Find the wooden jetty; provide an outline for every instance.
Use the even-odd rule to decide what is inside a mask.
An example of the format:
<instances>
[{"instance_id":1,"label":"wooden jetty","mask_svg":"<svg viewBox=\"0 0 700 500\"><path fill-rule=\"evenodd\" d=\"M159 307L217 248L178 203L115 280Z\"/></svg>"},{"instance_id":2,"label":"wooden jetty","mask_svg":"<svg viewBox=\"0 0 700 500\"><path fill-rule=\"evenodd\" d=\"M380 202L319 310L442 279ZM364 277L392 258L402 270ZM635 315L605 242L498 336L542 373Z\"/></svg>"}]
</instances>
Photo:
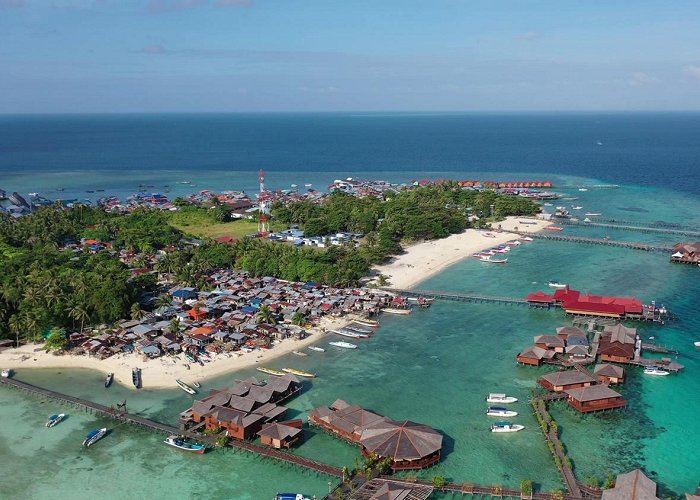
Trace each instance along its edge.
<instances>
[{"instance_id":1,"label":"wooden jetty","mask_svg":"<svg viewBox=\"0 0 700 500\"><path fill-rule=\"evenodd\" d=\"M52 399L81 409L86 412L112 418L125 423L137 425L158 432L169 435L179 435L214 446L216 442L216 436L207 436L191 430L184 430L140 416L128 413L117 407L109 407L83 399L60 393L11 378L0 378L0 385L8 386L38 396ZM318 472L339 478L343 477L342 469L306 458L292 453L257 445L251 442L229 439L229 446L256 454L302 467Z\"/></svg>"},{"instance_id":2,"label":"wooden jetty","mask_svg":"<svg viewBox=\"0 0 700 500\"><path fill-rule=\"evenodd\" d=\"M526 299L520 298L493 296L478 294L449 292L408 289L382 288L382 290L404 296L409 297L424 297L463 302L500 304L509 305L529 305Z\"/></svg>"},{"instance_id":3,"label":"wooden jetty","mask_svg":"<svg viewBox=\"0 0 700 500\"><path fill-rule=\"evenodd\" d=\"M574 226L595 227L647 233L654 233L674 235L680 235L694 237L700 237L700 231L681 228L669 227L655 227L639 225L625 224L618 224L603 222L592 221L574 220L567 218L556 218L557 224Z\"/></svg>"},{"instance_id":4,"label":"wooden jetty","mask_svg":"<svg viewBox=\"0 0 700 500\"><path fill-rule=\"evenodd\" d=\"M667 228L684 229L682 228L698 231L700 231L696 226L688 224L667 222L665 221L636 221L624 219L608 218L593 216L588 218L593 222L609 223L634 226Z\"/></svg>"},{"instance_id":5,"label":"wooden jetty","mask_svg":"<svg viewBox=\"0 0 700 500\"><path fill-rule=\"evenodd\" d=\"M594 238L549 234L534 233L516 232L522 236L528 236L534 239L554 241L605 246L616 247L654 252L670 253L674 250L671 246L657 245L613 240L606 238Z\"/></svg>"}]
</instances>

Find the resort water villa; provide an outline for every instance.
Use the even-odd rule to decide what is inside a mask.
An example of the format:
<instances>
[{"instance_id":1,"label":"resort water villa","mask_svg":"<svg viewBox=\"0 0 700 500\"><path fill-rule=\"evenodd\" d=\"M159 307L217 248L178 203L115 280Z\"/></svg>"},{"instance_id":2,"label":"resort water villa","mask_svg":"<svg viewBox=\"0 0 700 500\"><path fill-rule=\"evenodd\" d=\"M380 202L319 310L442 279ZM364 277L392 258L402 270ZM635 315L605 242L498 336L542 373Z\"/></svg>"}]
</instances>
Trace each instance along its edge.
<instances>
[{"instance_id":1,"label":"resort water villa","mask_svg":"<svg viewBox=\"0 0 700 500\"><path fill-rule=\"evenodd\" d=\"M338 399L329 407L314 408L309 415L308 422L361 447L363 455L368 456L376 455L382 458L391 458L393 471L420 469L432 466L440 461L443 435L428 426L407 420L397 421Z\"/></svg>"}]
</instances>

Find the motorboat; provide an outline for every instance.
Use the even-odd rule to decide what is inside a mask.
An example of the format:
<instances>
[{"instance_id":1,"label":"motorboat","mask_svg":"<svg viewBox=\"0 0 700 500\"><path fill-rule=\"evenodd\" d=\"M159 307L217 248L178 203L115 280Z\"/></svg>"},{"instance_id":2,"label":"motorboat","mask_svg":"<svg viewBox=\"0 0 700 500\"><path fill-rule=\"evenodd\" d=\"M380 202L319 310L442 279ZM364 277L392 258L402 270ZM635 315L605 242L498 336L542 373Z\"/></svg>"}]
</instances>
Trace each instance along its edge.
<instances>
[{"instance_id":1,"label":"motorboat","mask_svg":"<svg viewBox=\"0 0 700 500\"><path fill-rule=\"evenodd\" d=\"M375 320L368 320L370 319L360 320L356 319L352 321L357 324L362 326L366 326L371 328L375 328L379 327L379 322Z\"/></svg>"},{"instance_id":2,"label":"motorboat","mask_svg":"<svg viewBox=\"0 0 700 500\"><path fill-rule=\"evenodd\" d=\"M277 493L273 500L311 500L309 497L303 494L297 493Z\"/></svg>"},{"instance_id":3,"label":"motorboat","mask_svg":"<svg viewBox=\"0 0 700 500\"><path fill-rule=\"evenodd\" d=\"M296 350L291 353L294 354L298 356L307 357L308 355L309 354Z\"/></svg>"},{"instance_id":4,"label":"motorboat","mask_svg":"<svg viewBox=\"0 0 700 500\"><path fill-rule=\"evenodd\" d=\"M506 417L513 417L518 415L518 412L513 411L503 407L495 406L489 406L485 414L489 416Z\"/></svg>"},{"instance_id":5,"label":"motorboat","mask_svg":"<svg viewBox=\"0 0 700 500\"><path fill-rule=\"evenodd\" d=\"M303 377L310 378L315 378L316 376L315 374L308 372L291 368L282 368L284 372Z\"/></svg>"},{"instance_id":6,"label":"motorboat","mask_svg":"<svg viewBox=\"0 0 700 500\"><path fill-rule=\"evenodd\" d=\"M589 190L586 188L579 188L578 191L582 192L586 192Z\"/></svg>"},{"instance_id":7,"label":"motorboat","mask_svg":"<svg viewBox=\"0 0 700 500\"><path fill-rule=\"evenodd\" d=\"M112 384L114 376L114 374L110 372L110 373L107 374L104 383L104 387L107 388Z\"/></svg>"},{"instance_id":8,"label":"motorboat","mask_svg":"<svg viewBox=\"0 0 700 500\"><path fill-rule=\"evenodd\" d=\"M368 335L351 332L342 330L330 330L330 332L339 335L351 338L366 338L369 336Z\"/></svg>"},{"instance_id":9,"label":"motorboat","mask_svg":"<svg viewBox=\"0 0 700 500\"><path fill-rule=\"evenodd\" d=\"M560 232L564 230L564 228L555 226L548 226L544 228L544 230L551 231Z\"/></svg>"},{"instance_id":10,"label":"motorboat","mask_svg":"<svg viewBox=\"0 0 700 500\"><path fill-rule=\"evenodd\" d=\"M132 382L134 386L138 389L140 389L142 384L141 373L141 369L139 368L133 368L132 371Z\"/></svg>"},{"instance_id":11,"label":"motorboat","mask_svg":"<svg viewBox=\"0 0 700 500\"><path fill-rule=\"evenodd\" d=\"M107 431L106 427L93 431L88 434L83 442L83 446L88 447L96 442L106 435Z\"/></svg>"},{"instance_id":12,"label":"motorboat","mask_svg":"<svg viewBox=\"0 0 700 500\"><path fill-rule=\"evenodd\" d=\"M660 368L656 366L649 366L644 369L644 374L648 375L659 376L665 376L670 374L670 372L666 370Z\"/></svg>"},{"instance_id":13,"label":"motorboat","mask_svg":"<svg viewBox=\"0 0 700 500\"><path fill-rule=\"evenodd\" d=\"M700 347L700 341L696 341L695 343L694 341L694 346L696 347Z\"/></svg>"},{"instance_id":14,"label":"motorboat","mask_svg":"<svg viewBox=\"0 0 700 500\"><path fill-rule=\"evenodd\" d=\"M514 403L518 401L518 399L514 397L508 396L502 393L490 393L486 399L486 402L491 403L498 403L505 404Z\"/></svg>"},{"instance_id":15,"label":"motorboat","mask_svg":"<svg viewBox=\"0 0 700 500\"><path fill-rule=\"evenodd\" d=\"M504 264L508 262L508 258L498 259L493 259L492 256L484 256L480 258L480 262L490 263L497 264Z\"/></svg>"},{"instance_id":16,"label":"motorboat","mask_svg":"<svg viewBox=\"0 0 700 500\"><path fill-rule=\"evenodd\" d=\"M381 312L390 314L403 315L407 315L411 314L411 309L391 308L383 308L382 307Z\"/></svg>"},{"instance_id":17,"label":"motorboat","mask_svg":"<svg viewBox=\"0 0 700 500\"><path fill-rule=\"evenodd\" d=\"M498 422L494 423L491 427L491 432L498 433L516 432L524 429L525 427L523 425L515 424L505 421L501 421L503 422Z\"/></svg>"},{"instance_id":18,"label":"motorboat","mask_svg":"<svg viewBox=\"0 0 700 500\"><path fill-rule=\"evenodd\" d=\"M592 217L600 216L603 214L601 213L587 213L583 214L587 217L589 217L594 216Z\"/></svg>"},{"instance_id":19,"label":"motorboat","mask_svg":"<svg viewBox=\"0 0 700 500\"><path fill-rule=\"evenodd\" d=\"M184 391L192 395L196 394L197 392L194 388L190 386L181 380L180 379L176 379L176 384Z\"/></svg>"},{"instance_id":20,"label":"motorboat","mask_svg":"<svg viewBox=\"0 0 700 500\"><path fill-rule=\"evenodd\" d=\"M333 346L342 348L351 349L356 349L357 345L347 342L342 341L338 341L336 342L329 342L329 345L333 345Z\"/></svg>"},{"instance_id":21,"label":"motorboat","mask_svg":"<svg viewBox=\"0 0 700 500\"><path fill-rule=\"evenodd\" d=\"M322 347L312 346L308 346L308 349L319 352L325 352L325 349L321 348Z\"/></svg>"},{"instance_id":22,"label":"motorboat","mask_svg":"<svg viewBox=\"0 0 700 500\"><path fill-rule=\"evenodd\" d=\"M0 376L3 378L10 378L12 374L12 370L10 369L2 369L1 373L0 371Z\"/></svg>"},{"instance_id":23,"label":"motorboat","mask_svg":"<svg viewBox=\"0 0 700 500\"><path fill-rule=\"evenodd\" d=\"M566 289L568 286L568 284L564 284L557 281L549 281L548 283L548 287L554 288L557 289Z\"/></svg>"},{"instance_id":24,"label":"motorboat","mask_svg":"<svg viewBox=\"0 0 700 500\"><path fill-rule=\"evenodd\" d=\"M192 453L201 454L205 453L207 451L207 447L204 445L188 441L182 436L171 435L163 442L166 444L175 448Z\"/></svg>"},{"instance_id":25,"label":"motorboat","mask_svg":"<svg viewBox=\"0 0 700 500\"><path fill-rule=\"evenodd\" d=\"M576 206L572 205L572 210L580 210L584 207L580 206Z\"/></svg>"},{"instance_id":26,"label":"motorboat","mask_svg":"<svg viewBox=\"0 0 700 500\"><path fill-rule=\"evenodd\" d=\"M282 371L273 369L265 367L257 367L256 369L261 372L271 375L276 376L282 376L286 374Z\"/></svg>"},{"instance_id":27,"label":"motorboat","mask_svg":"<svg viewBox=\"0 0 700 500\"><path fill-rule=\"evenodd\" d=\"M56 425L62 421L66 416L66 414L62 413L57 415L53 415L49 417L46 423L46 427L52 427Z\"/></svg>"}]
</instances>

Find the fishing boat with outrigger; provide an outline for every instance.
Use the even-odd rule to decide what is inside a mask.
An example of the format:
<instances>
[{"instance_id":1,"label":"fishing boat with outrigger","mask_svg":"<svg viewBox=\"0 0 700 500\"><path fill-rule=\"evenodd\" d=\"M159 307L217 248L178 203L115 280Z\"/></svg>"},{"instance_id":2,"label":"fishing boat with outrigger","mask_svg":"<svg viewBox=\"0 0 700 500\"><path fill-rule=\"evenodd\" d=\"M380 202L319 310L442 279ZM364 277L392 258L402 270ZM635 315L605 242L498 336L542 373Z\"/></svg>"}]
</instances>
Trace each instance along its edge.
<instances>
[{"instance_id":1,"label":"fishing boat with outrigger","mask_svg":"<svg viewBox=\"0 0 700 500\"><path fill-rule=\"evenodd\" d=\"M190 386L181 380L180 379L176 379L176 384L184 391L192 395L196 394L197 392L194 388Z\"/></svg>"},{"instance_id":2,"label":"fishing boat with outrigger","mask_svg":"<svg viewBox=\"0 0 700 500\"><path fill-rule=\"evenodd\" d=\"M371 328L375 328L379 327L379 322L375 320L365 319L362 320L356 319L353 322L362 326L370 327Z\"/></svg>"},{"instance_id":3,"label":"fishing boat with outrigger","mask_svg":"<svg viewBox=\"0 0 700 500\"><path fill-rule=\"evenodd\" d=\"M517 402L518 400L517 398L509 396L503 393L489 393L488 397L486 398L486 402L491 403L509 404Z\"/></svg>"},{"instance_id":4,"label":"fishing boat with outrigger","mask_svg":"<svg viewBox=\"0 0 700 500\"><path fill-rule=\"evenodd\" d=\"M108 429L104 428L92 431L88 434L83 442L83 446L89 447L96 442L106 435Z\"/></svg>"},{"instance_id":5,"label":"fishing boat with outrigger","mask_svg":"<svg viewBox=\"0 0 700 500\"><path fill-rule=\"evenodd\" d=\"M556 232L560 232L564 230L564 228L555 226L548 226L544 228L544 230Z\"/></svg>"},{"instance_id":6,"label":"fishing boat with outrigger","mask_svg":"<svg viewBox=\"0 0 700 500\"><path fill-rule=\"evenodd\" d=\"M514 411L508 409L504 407L494 406L489 406L485 414L489 416L508 417L513 417L518 415L518 413Z\"/></svg>"},{"instance_id":7,"label":"fishing boat with outrigger","mask_svg":"<svg viewBox=\"0 0 700 500\"><path fill-rule=\"evenodd\" d=\"M411 309L405 308L393 308L389 307L387 308L383 308L382 307L381 312L390 314L403 315L408 315L412 313Z\"/></svg>"},{"instance_id":8,"label":"fishing boat with outrigger","mask_svg":"<svg viewBox=\"0 0 700 500\"><path fill-rule=\"evenodd\" d=\"M196 443L188 441L184 437L175 435L171 435L163 442L166 444L175 448L192 453L199 454L204 454L207 450L206 445Z\"/></svg>"},{"instance_id":9,"label":"fishing boat with outrigger","mask_svg":"<svg viewBox=\"0 0 700 500\"><path fill-rule=\"evenodd\" d=\"M343 328L346 330L352 331L352 332L361 334L372 335L374 334L374 331L369 329L361 328L352 325L348 325Z\"/></svg>"},{"instance_id":10,"label":"fishing boat with outrigger","mask_svg":"<svg viewBox=\"0 0 700 500\"><path fill-rule=\"evenodd\" d=\"M57 415L53 415L49 417L46 423L46 427L50 428L56 425L62 421L66 416L66 414L62 413Z\"/></svg>"},{"instance_id":11,"label":"fishing boat with outrigger","mask_svg":"<svg viewBox=\"0 0 700 500\"><path fill-rule=\"evenodd\" d=\"M114 376L114 374L110 372L107 375L104 382L104 387L107 388L112 384Z\"/></svg>"},{"instance_id":12,"label":"fishing boat with outrigger","mask_svg":"<svg viewBox=\"0 0 700 500\"><path fill-rule=\"evenodd\" d=\"M133 368L132 371L132 382L134 386L138 389L140 389L142 384L141 372L141 368Z\"/></svg>"},{"instance_id":13,"label":"fishing boat with outrigger","mask_svg":"<svg viewBox=\"0 0 700 500\"><path fill-rule=\"evenodd\" d=\"M277 370L271 368L263 367L257 367L256 369L261 372L271 375L276 376L283 376L285 373L283 371Z\"/></svg>"},{"instance_id":14,"label":"fishing boat with outrigger","mask_svg":"<svg viewBox=\"0 0 700 500\"><path fill-rule=\"evenodd\" d=\"M549 281L548 283L548 287L554 288L557 289L566 289L568 286L568 284L561 283L557 281Z\"/></svg>"},{"instance_id":15,"label":"fishing boat with outrigger","mask_svg":"<svg viewBox=\"0 0 700 500\"><path fill-rule=\"evenodd\" d=\"M296 350L294 351L292 351L292 353L298 356L307 357L308 355L309 354Z\"/></svg>"},{"instance_id":16,"label":"fishing boat with outrigger","mask_svg":"<svg viewBox=\"0 0 700 500\"><path fill-rule=\"evenodd\" d=\"M528 236L523 236L521 239L521 241L528 242L532 242L533 240L533 238Z\"/></svg>"},{"instance_id":17,"label":"fishing boat with outrigger","mask_svg":"<svg viewBox=\"0 0 700 500\"><path fill-rule=\"evenodd\" d=\"M347 342L342 341L339 341L335 342L329 342L329 346L330 345L337 347L348 349L356 349L357 345Z\"/></svg>"},{"instance_id":18,"label":"fishing boat with outrigger","mask_svg":"<svg viewBox=\"0 0 700 500\"><path fill-rule=\"evenodd\" d=\"M343 336L351 338L368 338L368 335L364 334L361 334L344 330L330 330L331 332L332 333Z\"/></svg>"},{"instance_id":19,"label":"fishing boat with outrigger","mask_svg":"<svg viewBox=\"0 0 700 500\"><path fill-rule=\"evenodd\" d=\"M494 423L491 427L491 432L496 433L503 433L516 432L524 429L525 427L523 425L515 424L505 421L504 421Z\"/></svg>"},{"instance_id":20,"label":"fishing boat with outrigger","mask_svg":"<svg viewBox=\"0 0 700 500\"><path fill-rule=\"evenodd\" d=\"M312 373L304 371L291 368L283 368L282 371L295 375L308 378L314 378L317 376L313 373Z\"/></svg>"},{"instance_id":21,"label":"fishing boat with outrigger","mask_svg":"<svg viewBox=\"0 0 700 500\"><path fill-rule=\"evenodd\" d=\"M325 352L325 349L320 347L314 346L308 346L308 349L319 352Z\"/></svg>"}]
</instances>

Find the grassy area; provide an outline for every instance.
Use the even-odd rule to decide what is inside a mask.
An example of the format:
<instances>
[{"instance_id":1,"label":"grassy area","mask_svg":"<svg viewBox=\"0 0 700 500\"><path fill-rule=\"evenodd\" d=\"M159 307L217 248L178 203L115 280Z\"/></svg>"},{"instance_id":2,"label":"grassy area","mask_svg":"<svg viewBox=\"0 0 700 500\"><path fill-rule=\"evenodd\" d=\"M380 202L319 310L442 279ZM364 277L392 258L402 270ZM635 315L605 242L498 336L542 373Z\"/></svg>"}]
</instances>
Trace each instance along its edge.
<instances>
[{"instance_id":1,"label":"grassy area","mask_svg":"<svg viewBox=\"0 0 700 500\"><path fill-rule=\"evenodd\" d=\"M197 210L185 210L168 213L169 223L174 227L182 231L186 234L199 238L216 238L222 236L229 236L239 239L249 234L257 232L257 221L253 220L243 219L230 222L222 223L214 221L206 210L199 209ZM274 231L287 228L284 224L276 223L271 223L271 230Z\"/></svg>"}]
</instances>

